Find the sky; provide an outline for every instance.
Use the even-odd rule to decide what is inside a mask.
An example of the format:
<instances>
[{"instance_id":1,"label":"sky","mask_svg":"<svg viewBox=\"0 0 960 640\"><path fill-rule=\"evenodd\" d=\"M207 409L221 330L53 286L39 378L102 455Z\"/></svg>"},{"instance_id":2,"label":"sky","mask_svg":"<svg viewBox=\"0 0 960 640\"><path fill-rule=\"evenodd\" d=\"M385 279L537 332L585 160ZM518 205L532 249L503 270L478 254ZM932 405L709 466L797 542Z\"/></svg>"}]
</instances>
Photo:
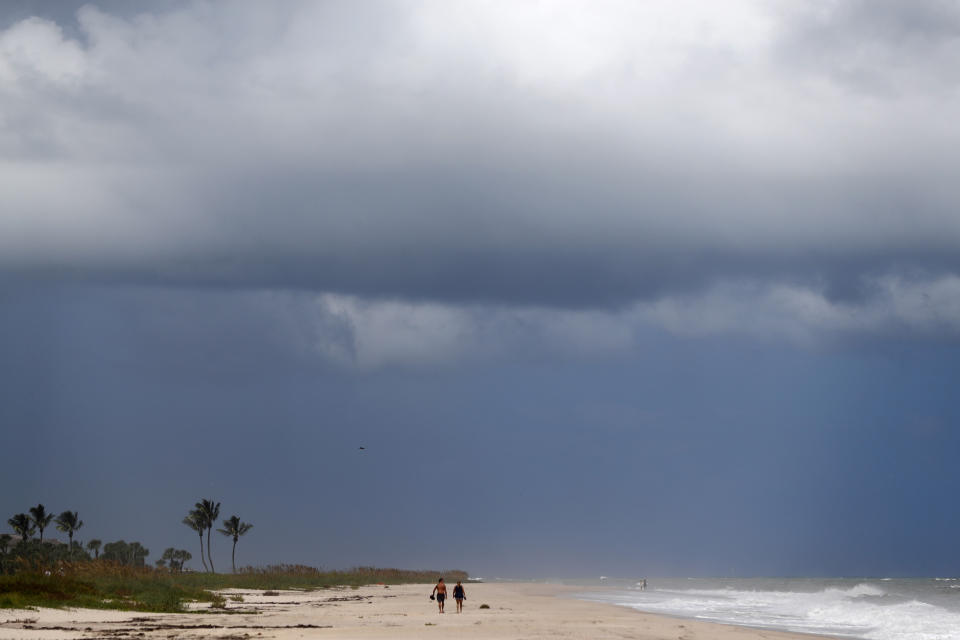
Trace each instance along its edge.
<instances>
[{"instance_id":1,"label":"sky","mask_svg":"<svg viewBox=\"0 0 960 640\"><path fill-rule=\"evenodd\" d=\"M428 1L221 3L188 0L150 3L17 0L0 5L0 428L3 434L0 511L11 516L41 502L51 511L78 510L85 523L79 538L140 540L155 559L170 545L196 552L196 536L179 521L199 498L212 498L255 527L238 545L238 564L300 563L334 568L367 565L466 570L489 578L687 575L958 575L960 412L955 392L960 354L960 104L960 3L952 0L545 2ZM229 543L214 546L217 569L229 567Z\"/></svg>"}]
</instances>

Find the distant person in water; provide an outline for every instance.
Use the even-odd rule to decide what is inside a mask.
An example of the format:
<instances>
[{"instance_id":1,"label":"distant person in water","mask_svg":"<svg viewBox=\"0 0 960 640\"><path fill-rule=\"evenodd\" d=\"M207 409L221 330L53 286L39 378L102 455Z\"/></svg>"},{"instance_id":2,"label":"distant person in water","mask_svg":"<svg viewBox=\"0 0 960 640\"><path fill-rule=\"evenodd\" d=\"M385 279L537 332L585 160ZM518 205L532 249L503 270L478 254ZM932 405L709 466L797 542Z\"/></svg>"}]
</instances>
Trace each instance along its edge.
<instances>
[{"instance_id":1,"label":"distant person in water","mask_svg":"<svg viewBox=\"0 0 960 640\"><path fill-rule=\"evenodd\" d=\"M444 604L446 597L446 586L442 577L440 577L437 584L434 588L431 597L435 594L438 605L439 613L444 613Z\"/></svg>"},{"instance_id":2,"label":"distant person in water","mask_svg":"<svg viewBox=\"0 0 960 640\"><path fill-rule=\"evenodd\" d=\"M465 598L465 592L460 580L457 583L453 590L453 596L456 601L457 605L457 611L458 613L462 612L463 601Z\"/></svg>"},{"instance_id":3,"label":"distant person in water","mask_svg":"<svg viewBox=\"0 0 960 640\"><path fill-rule=\"evenodd\" d=\"M645 591L647 587L647 581L644 577L644 579L642 579L640 591Z\"/></svg>"}]
</instances>

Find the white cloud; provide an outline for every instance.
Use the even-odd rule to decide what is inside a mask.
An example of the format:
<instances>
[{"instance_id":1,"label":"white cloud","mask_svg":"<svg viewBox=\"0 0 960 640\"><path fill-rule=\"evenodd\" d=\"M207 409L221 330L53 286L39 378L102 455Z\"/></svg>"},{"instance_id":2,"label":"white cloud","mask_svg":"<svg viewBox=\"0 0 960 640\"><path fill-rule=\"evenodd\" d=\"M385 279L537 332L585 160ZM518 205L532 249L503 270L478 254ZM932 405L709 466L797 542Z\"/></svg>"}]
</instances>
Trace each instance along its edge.
<instances>
[{"instance_id":1,"label":"white cloud","mask_svg":"<svg viewBox=\"0 0 960 640\"><path fill-rule=\"evenodd\" d=\"M11 84L14 90L18 89L17 83L32 83L41 87L52 85L75 88L82 81L86 68L86 57L78 42L65 38L61 28L54 23L36 18L29 18L0 33L0 80Z\"/></svg>"},{"instance_id":2,"label":"white cloud","mask_svg":"<svg viewBox=\"0 0 960 640\"><path fill-rule=\"evenodd\" d=\"M679 335L698 336L736 334L791 340L807 344L823 339L853 334L882 337L889 334L905 332L914 336L948 335L954 338L960 336L960 278L954 276L909 280L899 277L886 276L870 282L872 295L859 300L838 301L829 299L824 293L807 287L762 283L722 284L701 295L673 296L635 306L635 317Z\"/></svg>"},{"instance_id":3,"label":"white cloud","mask_svg":"<svg viewBox=\"0 0 960 640\"><path fill-rule=\"evenodd\" d=\"M895 334L917 337L960 337L960 277L918 280L884 277L871 283L877 294L858 302L831 301L822 293L806 287L749 283L723 284L701 294L665 297L651 302L641 302L620 311L567 311L554 309L469 306L432 303L363 300L355 297L329 294L313 297L308 307L297 306L295 313L307 313L314 325L308 348L320 357L352 368L371 369L392 366L439 366L465 361L482 361L527 358L589 359L635 355L640 344L637 337L655 330L687 338L704 338L735 335L807 346L855 335L882 338Z\"/></svg>"},{"instance_id":4,"label":"white cloud","mask_svg":"<svg viewBox=\"0 0 960 640\"><path fill-rule=\"evenodd\" d=\"M329 326L328 318L333 315L343 327L349 327L349 340L321 330L314 334L312 346L318 355L348 366L367 369L398 365L405 366L437 365L465 360L500 360L515 357L591 357L614 354L632 347L633 328L615 315L601 312L470 306L392 301L371 302L348 296L327 294L315 298L311 312L319 325Z\"/></svg>"}]
</instances>

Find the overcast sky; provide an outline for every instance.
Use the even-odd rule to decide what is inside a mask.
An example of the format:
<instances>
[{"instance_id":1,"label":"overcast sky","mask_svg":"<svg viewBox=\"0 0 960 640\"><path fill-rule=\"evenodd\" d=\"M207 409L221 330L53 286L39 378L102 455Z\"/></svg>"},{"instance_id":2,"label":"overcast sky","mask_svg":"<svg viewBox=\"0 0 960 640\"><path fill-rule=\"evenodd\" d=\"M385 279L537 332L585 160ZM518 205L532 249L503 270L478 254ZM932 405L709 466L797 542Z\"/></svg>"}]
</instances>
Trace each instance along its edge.
<instances>
[{"instance_id":1,"label":"overcast sky","mask_svg":"<svg viewBox=\"0 0 960 640\"><path fill-rule=\"evenodd\" d=\"M960 3L953 0L550 2L49 2L22 0L0 5L0 417L7 454L0 473L4 519L35 504L81 511L84 537L140 539L157 558L165 546L195 547L195 537L179 520L199 497L213 497L256 527L240 545L239 562L461 567L481 575L958 574L960 415L955 394L960 349Z\"/></svg>"}]
</instances>

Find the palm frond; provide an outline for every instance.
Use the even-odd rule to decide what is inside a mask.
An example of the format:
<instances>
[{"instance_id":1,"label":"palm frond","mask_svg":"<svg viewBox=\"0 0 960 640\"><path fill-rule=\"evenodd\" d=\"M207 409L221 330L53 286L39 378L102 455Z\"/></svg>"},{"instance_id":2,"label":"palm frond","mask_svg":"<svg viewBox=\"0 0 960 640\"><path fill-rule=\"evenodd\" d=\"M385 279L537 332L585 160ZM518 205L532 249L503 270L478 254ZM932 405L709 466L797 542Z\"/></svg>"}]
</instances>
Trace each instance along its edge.
<instances>
[{"instance_id":1,"label":"palm frond","mask_svg":"<svg viewBox=\"0 0 960 640\"><path fill-rule=\"evenodd\" d=\"M191 511L181 522L197 532L201 532L207 527L204 518L197 511Z\"/></svg>"},{"instance_id":2,"label":"palm frond","mask_svg":"<svg viewBox=\"0 0 960 640\"><path fill-rule=\"evenodd\" d=\"M251 524L241 522L238 516L234 515L228 519L224 520L222 529L217 529L218 532L226 536L231 536L235 538L243 535L254 526Z\"/></svg>"},{"instance_id":3,"label":"palm frond","mask_svg":"<svg viewBox=\"0 0 960 640\"><path fill-rule=\"evenodd\" d=\"M219 515L221 503L206 499L203 499L195 504L195 511L201 514L205 521L205 528L212 528Z\"/></svg>"},{"instance_id":4,"label":"palm frond","mask_svg":"<svg viewBox=\"0 0 960 640\"><path fill-rule=\"evenodd\" d=\"M53 514L47 514L43 504L39 504L35 507L31 507L29 510L31 518L37 527L42 531L50 522L54 518Z\"/></svg>"},{"instance_id":5,"label":"palm frond","mask_svg":"<svg viewBox=\"0 0 960 640\"><path fill-rule=\"evenodd\" d=\"M35 533L36 526L31 517L24 513L21 513L14 516L8 520L8 523L17 535L19 535L25 541Z\"/></svg>"},{"instance_id":6,"label":"palm frond","mask_svg":"<svg viewBox=\"0 0 960 640\"><path fill-rule=\"evenodd\" d=\"M78 512L64 511L55 520L57 530L70 534L75 532L83 526L83 522L79 518Z\"/></svg>"}]
</instances>

